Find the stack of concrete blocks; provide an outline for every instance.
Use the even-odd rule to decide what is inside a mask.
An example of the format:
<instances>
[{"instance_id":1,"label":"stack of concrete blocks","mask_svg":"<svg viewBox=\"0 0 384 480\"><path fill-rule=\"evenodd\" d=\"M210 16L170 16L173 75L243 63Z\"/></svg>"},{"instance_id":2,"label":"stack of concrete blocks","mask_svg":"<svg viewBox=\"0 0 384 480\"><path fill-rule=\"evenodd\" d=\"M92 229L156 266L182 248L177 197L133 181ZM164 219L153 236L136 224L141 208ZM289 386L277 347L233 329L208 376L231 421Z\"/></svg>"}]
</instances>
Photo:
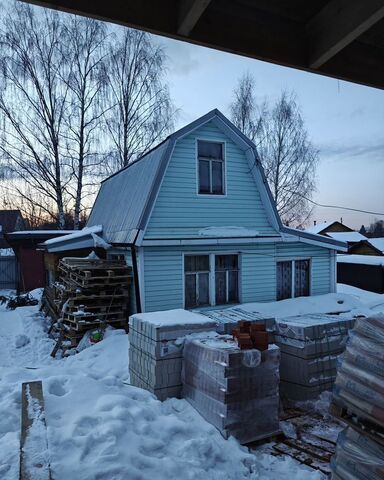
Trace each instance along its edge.
<instances>
[{"instance_id":1,"label":"stack of concrete blocks","mask_svg":"<svg viewBox=\"0 0 384 480\"><path fill-rule=\"evenodd\" d=\"M216 323L204 316L180 309L174 310L131 315L129 322L129 364L130 380L132 385L145 389L155 394L160 401L170 397L180 397L182 388L181 375L184 337L190 334L211 331L215 331Z\"/></svg>"},{"instance_id":2,"label":"stack of concrete blocks","mask_svg":"<svg viewBox=\"0 0 384 480\"><path fill-rule=\"evenodd\" d=\"M236 342L226 335L211 334L205 338L187 338L184 348L183 378L183 396L203 417L217 428L226 439L231 435L237 438L241 444L247 443L274 435L279 433L279 365L280 355L279 348L271 344L268 349L262 352L256 349L240 350Z\"/></svg>"},{"instance_id":3,"label":"stack of concrete blocks","mask_svg":"<svg viewBox=\"0 0 384 480\"><path fill-rule=\"evenodd\" d=\"M266 330L270 335L270 343L273 343L273 335L275 324L275 319L272 317L268 317L258 312L247 311L240 307L232 307L220 310L219 309L202 311L202 313L217 323L217 331L218 333L231 335L233 329L237 327L237 323L242 320L246 320L252 323L260 323L265 325Z\"/></svg>"},{"instance_id":4,"label":"stack of concrete blocks","mask_svg":"<svg viewBox=\"0 0 384 480\"><path fill-rule=\"evenodd\" d=\"M384 314L377 314L370 317L357 319L355 327L350 333L345 351L338 363L338 371L333 394L333 400L330 411L350 425L348 429L340 434L337 441L336 454L331 463L332 473L332 479L343 480L380 480L384 478Z\"/></svg>"},{"instance_id":5,"label":"stack of concrete blocks","mask_svg":"<svg viewBox=\"0 0 384 480\"><path fill-rule=\"evenodd\" d=\"M367 436L349 427L340 433L337 440L336 455L331 459L332 480L382 480L384 477L384 446L376 442Z\"/></svg>"},{"instance_id":6,"label":"stack of concrete blocks","mask_svg":"<svg viewBox=\"0 0 384 480\"><path fill-rule=\"evenodd\" d=\"M275 343L280 347L281 353L280 376L281 380L280 389L282 398L297 401L302 401L314 399L323 391L331 389L335 381L338 356L344 351L349 329L354 326L354 319L341 317L337 315L324 315L309 314L295 317L288 317L281 320L276 320L275 331Z\"/></svg>"},{"instance_id":7,"label":"stack of concrete blocks","mask_svg":"<svg viewBox=\"0 0 384 480\"><path fill-rule=\"evenodd\" d=\"M370 423L380 434L377 435L384 446L384 314L378 314L370 317L357 319L355 328L350 333L346 350L339 361L337 378L333 392L333 402L358 418Z\"/></svg>"}]
</instances>

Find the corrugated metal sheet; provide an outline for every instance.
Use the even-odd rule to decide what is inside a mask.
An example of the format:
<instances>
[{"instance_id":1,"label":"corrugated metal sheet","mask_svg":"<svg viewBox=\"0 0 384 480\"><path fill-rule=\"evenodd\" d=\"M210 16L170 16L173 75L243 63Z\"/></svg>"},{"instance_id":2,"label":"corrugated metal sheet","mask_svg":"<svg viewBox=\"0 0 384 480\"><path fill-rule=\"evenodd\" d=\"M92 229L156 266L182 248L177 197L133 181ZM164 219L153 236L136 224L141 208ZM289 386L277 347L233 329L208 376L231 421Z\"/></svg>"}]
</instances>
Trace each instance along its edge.
<instances>
[{"instance_id":1,"label":"corrugated metal sheet","mask_svg":"<svg viewBox=\"0 0 384 480\"><path fill-rule=\"evenodd\" d=\"M103 228L103 237L107 242L121 244L119 243L129 244L133 243L139 230L142 217L152 190L158 179L159 168L170 141L167 140L138 161L133 163L104 182L102 184L86 227L101 224Z\"/></svg>"}]
</instances>

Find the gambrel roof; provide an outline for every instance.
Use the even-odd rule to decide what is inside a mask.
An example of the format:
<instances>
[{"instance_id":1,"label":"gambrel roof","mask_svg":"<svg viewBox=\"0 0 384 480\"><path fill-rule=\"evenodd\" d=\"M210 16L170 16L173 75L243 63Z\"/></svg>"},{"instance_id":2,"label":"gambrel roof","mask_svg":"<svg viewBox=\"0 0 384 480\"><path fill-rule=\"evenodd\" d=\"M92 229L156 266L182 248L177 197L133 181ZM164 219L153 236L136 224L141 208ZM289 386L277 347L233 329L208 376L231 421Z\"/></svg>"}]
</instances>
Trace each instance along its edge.
<instances>
[{"instance_id":1,"label":"gambrel roof","mask_svg":"<svg viewBox=\"0 0 384 480\"><path fill-rule=\"evenodd\" d=\"M346 250L346 244L327 237L311 234L283 226L277 211L261 165L257 153L256 146L218 110L215 109L169 136L166 140L140 158L103 181L88 221L87 226L103 225L103 237L107 242L117 245L140 245L149 219L176 142L207 123L211 122L236 144L245 154L248 161L250 172L253 176L261 197L262 202L271 224L276 232L276 236L293 241L293 236L297 241L312 242L333 249Z\"/></svg>"}]
</instances>

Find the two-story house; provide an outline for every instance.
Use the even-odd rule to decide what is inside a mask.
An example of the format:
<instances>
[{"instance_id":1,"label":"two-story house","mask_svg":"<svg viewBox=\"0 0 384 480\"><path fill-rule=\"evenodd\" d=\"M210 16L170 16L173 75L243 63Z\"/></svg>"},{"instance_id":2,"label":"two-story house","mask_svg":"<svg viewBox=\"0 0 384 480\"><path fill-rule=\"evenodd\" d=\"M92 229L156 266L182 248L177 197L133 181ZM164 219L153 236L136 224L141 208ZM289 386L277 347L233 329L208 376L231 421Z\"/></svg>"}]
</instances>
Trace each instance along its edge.
<instances>
[{"instance_id":1,"label":"two-story house","mask_svg":"<svg viewBox=\"0 0 384 480\"><path fill-rule=\"evenodd\" d=\"M346 250L346 244L327 237L308 233L283 226L278 214L253 143L247 138L218 110L213 110L170 136L163 142L142 157L103 181L86 227L101 225L103 239L113 246L109 254L123 255L133 267L135 281L137 310L152 311L179 308L191 309L238 303L275 300L334 292L336 288L336 272L335 251Z\"/></svg>"}]
</instances>

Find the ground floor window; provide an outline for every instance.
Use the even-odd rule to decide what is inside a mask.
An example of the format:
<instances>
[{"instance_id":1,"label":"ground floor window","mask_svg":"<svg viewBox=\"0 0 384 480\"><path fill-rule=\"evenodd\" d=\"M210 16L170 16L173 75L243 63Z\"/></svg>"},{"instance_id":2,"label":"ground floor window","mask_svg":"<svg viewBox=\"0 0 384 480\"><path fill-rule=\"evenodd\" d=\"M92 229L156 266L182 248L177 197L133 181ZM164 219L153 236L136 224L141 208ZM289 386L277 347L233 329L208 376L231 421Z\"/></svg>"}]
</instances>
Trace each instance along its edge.
<instances>
[{"instance_id":1,"label":"ground floor window","mask_svg":"<svg viewBox=\"0 0 384 480\"><path fill-rule=\"evenodd\" d=\"M238 255L215 255L215 301L216 305L238 302Z\"/></svg>"},{"instance_id":2,"label":"ground floor window","mask_svg":"<svg viewBox=\"0 0 384 480\"><path fill-rule=\"evenodd\" d=\"M185 308L193 308L211 305L219 305L239 302L239 262L237 254L205 254L203 255L185 255L184 259L185 289Z\"/></svg>"},{"instance_id":3,"label":"ground floor window","mask_svg":"<svg viewBox=\"0 0 384 480\"><path fill-rule=\"evenodd\" d=\"M277 262L277 300L279 300L302 296L309 296L310 292L310 259L301 259L299 260L290 260Z\"/></svg>"}]
</instances>

